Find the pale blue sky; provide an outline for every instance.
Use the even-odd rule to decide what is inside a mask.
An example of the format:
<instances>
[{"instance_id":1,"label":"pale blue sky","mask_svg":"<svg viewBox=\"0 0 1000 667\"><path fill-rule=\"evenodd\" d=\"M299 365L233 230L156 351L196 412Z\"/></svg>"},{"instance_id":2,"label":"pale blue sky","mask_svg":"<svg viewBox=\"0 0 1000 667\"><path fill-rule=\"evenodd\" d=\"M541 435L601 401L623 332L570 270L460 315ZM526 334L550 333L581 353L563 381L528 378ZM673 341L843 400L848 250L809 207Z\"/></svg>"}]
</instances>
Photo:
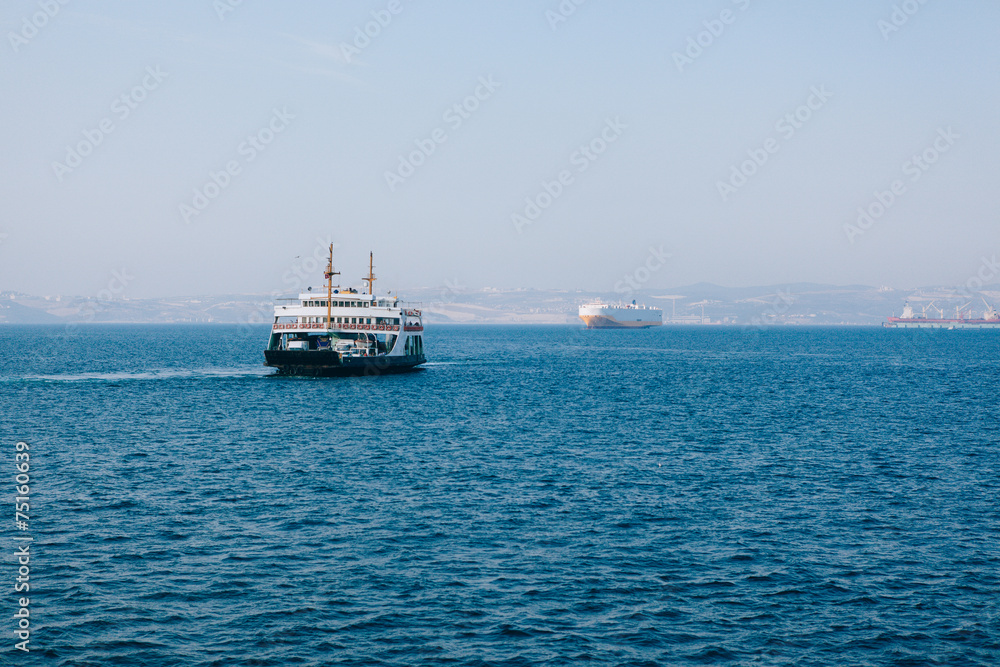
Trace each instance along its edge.
<instances>
[{"instance_id":1,"label":"pale blue sky","mask_svg":"<svg viewBox=\"0 0 1000 667\"><path fill-rule=\"evenodd\" d=\"M288 285L287 272L329 237L339 245L337 263L347 279L356 279L374 249L380 289L445 285L608 290L662 246L672 257L644 286L655 290L702 281L735 286L800 281L910 286L963 283L1000 248L996 195L999 167L1000 5L983 0L955 3L909 0L912 16L886 39L878 24L905 3L875 0L823 3L714 0L694 3L586 1L553 29L546 12L558 12L560 2L402 2L388 24L347 62L340 48L392 3L245 0L220 20L214 0L163 3L7 0L2 17L0 187L0 288L38 294L96 295L123 267L132 277L124 293L133 297L271 291ZM724 201L718 184L770 138L778 150ZM879 219L858 235L844 230L897 179L905 188ZM410 175L390 189L385 174L436 132L445 137ZM533 223L517 229L511 215L525 213L526 197L546 202L543 186L569 171L567 185ZM198 215L184 215L181 205L195 207L195 188L215 194L210 176L234 162L238 171ZM70 171L54 166L103 122L114 128ZM949 129L952 137L916 181L904 165ZM814 88L833 95L799 114L810 116L790 137L775 122L807 103ZM674 56L706 30L705 21L721 35L700 35L707 47L680 71ZM460 123L446 110L478 91L482 98ZM592 162L576 152L582 144L601 143L614 138ZM146 80L131 110L118 101ZM266 139L274 139L257 152L244 143L251 134Z\"/></svg>"}]
</instances>

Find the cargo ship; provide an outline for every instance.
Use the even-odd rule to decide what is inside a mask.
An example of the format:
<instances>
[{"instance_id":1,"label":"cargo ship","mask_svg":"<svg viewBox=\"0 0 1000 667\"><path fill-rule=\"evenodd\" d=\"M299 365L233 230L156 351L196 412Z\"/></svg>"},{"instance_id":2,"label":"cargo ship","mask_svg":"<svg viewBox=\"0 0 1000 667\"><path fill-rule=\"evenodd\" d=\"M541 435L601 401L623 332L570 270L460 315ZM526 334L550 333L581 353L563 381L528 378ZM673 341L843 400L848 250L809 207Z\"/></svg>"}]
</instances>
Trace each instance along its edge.
<instances>
[{"instance_id":1,"label":"cargo ship","mask_svg":"<svg viewBox=\"0 0 1000 667\"><path fill-rule=\"evenodd\" d=\"M276 368L279 375L327 376L374 375L412 371L425 362L422 334L422 314L420 309L400 301L397 296L376 296L374 288L373 257L370 252L369 275L361 280L367 283L367 291L334 285L333 251L332 243L325 273L325 294L307 291L274 306L274 316L269 341L264 353L266 365Z\"/></svg>"},{"instance_id":2,"label":"cargo ship","mask_svg":"<svg viewBox=\"0 0 1000 667\"><path fill-rule=\"evenodd\" d=\"M634 300L631 304L623 304L614 305L600 302L581 305L579 309L579 317L585 322L587 329L602 328L644 328L662 325L662 311L656 307L638 306Z\"/></svg>"},{"instance_id":3,"label":"cargo ship","mask_svg":"<svg viewBox=\"0 0 1000 667\"><path fill-rule=\"evenodd\" d=\"M974 317L973 311L965 310L971 303L956 307L955 318L945 318L943 310L934 306L933 302L924 307L920 313L916 313L911 305L907 302L900 317L889 317L883 326L889 328L933 328L956 329L979 328L996 328L1000 331L1000 314L984 299L985 308L982 317ZM927 311L934 307L938 312L939 318L927 318Z\"/></svg>"}]
</instances>

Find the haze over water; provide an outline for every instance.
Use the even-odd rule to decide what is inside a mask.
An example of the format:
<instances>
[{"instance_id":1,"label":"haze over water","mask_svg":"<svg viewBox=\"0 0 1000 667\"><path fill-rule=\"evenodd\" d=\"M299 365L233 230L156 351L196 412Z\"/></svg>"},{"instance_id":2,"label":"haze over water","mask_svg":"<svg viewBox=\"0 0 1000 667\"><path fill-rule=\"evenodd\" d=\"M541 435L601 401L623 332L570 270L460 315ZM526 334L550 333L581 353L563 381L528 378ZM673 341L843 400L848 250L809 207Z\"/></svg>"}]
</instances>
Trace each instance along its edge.
<instances>
[{"instance_id":1,"label":"haze over water","mask_svg":"<svg viewBox=\"0 0 1000 667\"><path fill-rule=\"evenodd\" d=\"M0 120L8 128L1 145L0 289L31 294L97 296L115 280L116 296L136 298L273 292L302 258L336 241L342 275L356 281L373 250L384 289L428 287L579 289L607 293L659 251L671 256L642 286L656 291L703 282L732 287L808 282L898 288L965 284L997 250L995 188L1000 137L995 117L1000 87L999 5L986 0L957 3L914 0L852 0L817 4L724 0L683 3L573 1L483 3L382 0L349 3L210 0L168 4L10 0L0 21L4 42L0 83L8 94Z\"/></svg>"}]
</instances>

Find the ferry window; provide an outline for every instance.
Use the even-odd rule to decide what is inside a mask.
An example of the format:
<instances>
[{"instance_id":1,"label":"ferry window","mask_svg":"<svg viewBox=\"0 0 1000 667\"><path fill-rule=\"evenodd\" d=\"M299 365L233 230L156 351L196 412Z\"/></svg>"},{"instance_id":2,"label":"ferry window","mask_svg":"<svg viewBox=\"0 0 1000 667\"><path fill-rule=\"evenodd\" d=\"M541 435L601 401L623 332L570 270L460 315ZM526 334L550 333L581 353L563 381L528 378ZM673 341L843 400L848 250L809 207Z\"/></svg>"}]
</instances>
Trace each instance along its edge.
<instances>
[{"instance_id":1,"label":"ferry window","mask_svg":"<svg viewBox=\"0 0 1000 667\"><path fill-rule=\"evenodd\" d=\"M351 318L351 323L357 323L357 318Z\"/></svg>"}]
</instances>

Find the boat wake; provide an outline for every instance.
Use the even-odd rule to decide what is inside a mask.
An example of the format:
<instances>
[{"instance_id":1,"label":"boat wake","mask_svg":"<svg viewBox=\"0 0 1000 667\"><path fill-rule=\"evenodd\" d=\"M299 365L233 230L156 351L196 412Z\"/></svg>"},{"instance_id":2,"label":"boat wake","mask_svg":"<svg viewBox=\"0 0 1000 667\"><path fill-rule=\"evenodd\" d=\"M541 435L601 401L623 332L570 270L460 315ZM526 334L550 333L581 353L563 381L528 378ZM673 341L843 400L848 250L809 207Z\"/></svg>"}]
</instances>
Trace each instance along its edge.
<instances>
[{"instance_id":1,"label":"boat wake","mask_svg":"<svg viewBox=\"0 0 1000 667\"><path fill-rule=\"evenodd\" d=\"M274 373L270 368L253 366L255 367L223 368L170 369L157 369L133 372L109 372L42 374L0 378L0 382L109 382L184 379L200 379L213 378L226 379L252 377L265 377Z\"/></svg>"}]
</instances>

